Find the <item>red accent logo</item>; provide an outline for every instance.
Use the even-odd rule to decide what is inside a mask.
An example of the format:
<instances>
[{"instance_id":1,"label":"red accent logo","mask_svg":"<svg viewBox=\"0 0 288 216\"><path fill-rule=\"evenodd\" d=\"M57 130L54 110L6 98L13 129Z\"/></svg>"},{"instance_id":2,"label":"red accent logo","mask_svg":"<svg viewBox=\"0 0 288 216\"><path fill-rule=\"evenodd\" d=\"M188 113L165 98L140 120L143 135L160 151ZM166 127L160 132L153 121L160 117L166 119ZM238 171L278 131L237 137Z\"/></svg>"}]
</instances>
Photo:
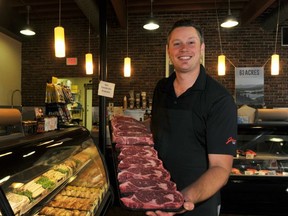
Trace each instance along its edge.
<instances>
[{"instance_id":1,"label":"red accent logo","mask_svg":"<svg viewBox=\"0 0 288 216\"><path fill-rule=\"evenodd\" d=\"M226 142L226 144L230 144L229 143L235 144L236 143L236 139L234 139L231 137L229 137Z\"/></svg>"}]
</instances>

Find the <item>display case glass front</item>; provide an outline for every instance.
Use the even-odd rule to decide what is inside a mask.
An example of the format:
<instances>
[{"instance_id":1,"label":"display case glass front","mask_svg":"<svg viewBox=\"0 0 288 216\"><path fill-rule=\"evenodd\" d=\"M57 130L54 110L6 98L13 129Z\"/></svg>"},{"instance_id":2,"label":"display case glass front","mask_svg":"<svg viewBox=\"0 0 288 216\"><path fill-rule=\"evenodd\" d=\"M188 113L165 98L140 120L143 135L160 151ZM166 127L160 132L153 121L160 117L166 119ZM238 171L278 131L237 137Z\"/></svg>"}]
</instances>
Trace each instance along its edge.
<instances>
[{"instance_id":1,"label":"display case glass front","mask_svg":"<svg viewBox=\"0 0 288 216\"><path fill-rule=\"evenodd\" d=\"M247 124L242 125L238 125L238 134L237 141L238 149L237 154L234 158L233 167L228 183L221 189L222 197L222 213L234 213L246 215L264 215L283 216L288 214L288 132L288 125L282 124L259 124L255 125Z\"/></svg>"},{"instance_id":2,"label":"display case glass front","mask_svg":"<svg viewBox=\"0 0 288 216\"><path fill-rule=\"evenodd\" d=\"M262 176L277 176L282 177L288 176L288 127L283 125L239 125L238 130L237 144L238 148L236 159L235 157L232 171L231 175Z\"/></svg>"},{"instance_id":3,"label":"display case glass front","mask_svg":"<svg viewBox=\"0 0 288 216\"><path fill-rule=\"evenodd\" d=\"M97 215L101 211L109 193L109 182L105 163L97 147L94 143L89 133L85 128L77 127L29 137L21 141L13 140L0 144L0 156L1 170L0 174L1 190L1 209L2 215L88 215Z\"/></svg>"}]
</instances>

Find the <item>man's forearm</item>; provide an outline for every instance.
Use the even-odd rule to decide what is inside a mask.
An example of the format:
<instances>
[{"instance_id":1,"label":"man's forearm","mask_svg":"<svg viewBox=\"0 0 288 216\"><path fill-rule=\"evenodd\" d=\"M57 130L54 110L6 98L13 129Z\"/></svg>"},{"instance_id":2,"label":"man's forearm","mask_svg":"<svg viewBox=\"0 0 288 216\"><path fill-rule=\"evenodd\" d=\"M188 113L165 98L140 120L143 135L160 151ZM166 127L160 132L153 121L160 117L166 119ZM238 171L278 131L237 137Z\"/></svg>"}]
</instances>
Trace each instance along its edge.
<instances>
[{"instance_id":1,"label":"man's forearm","mask_svg":"<svg viewBox=\"0 0 288 216\"><path fill-rule=\"evenodd\" d=\"M182 192L186 201L190 201L194 203L194 204L205 200L209 198L215 194L218 191L226 184L230 174L230 169L225 168L220 166L211 166L198 180L183 190Z\"/></svg>"}]
</instances>

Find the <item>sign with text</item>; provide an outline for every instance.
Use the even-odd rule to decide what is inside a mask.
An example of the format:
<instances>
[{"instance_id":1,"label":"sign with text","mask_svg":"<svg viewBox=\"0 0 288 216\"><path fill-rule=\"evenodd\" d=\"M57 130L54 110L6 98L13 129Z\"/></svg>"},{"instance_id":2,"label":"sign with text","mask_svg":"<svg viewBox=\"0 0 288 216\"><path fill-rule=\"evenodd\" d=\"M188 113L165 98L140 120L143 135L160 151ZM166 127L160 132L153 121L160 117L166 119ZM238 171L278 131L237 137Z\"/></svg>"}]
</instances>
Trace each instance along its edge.
<instances>
[{"instance_id":1,"label":"sign with text","mask_svg":"<svg viewBox=\"0 0 288 216\"><path fill-rule=\"evenodd\" d=\"M236 102L239 106L244 104L249 105L263 105L264 103L264 68L262 67L239 67L235 68L235 82Z\"/></svg>"},{"instance_id":2,"label":"sign with text","mask_svg":"<svg viewBox=\"0 0 288 216\"><path fill-rule=\"evenodd\" d=\"M104 82L106 81L100 81L98 88L98 95L101 96L112 98L114 97L114 93L115 85L114 83Z\"/></svg>"},{"instance_id":3,"label":"sign with text","mask_svg":"<svg viewBox=\"0 0 288 216\"><path fill-rule=\"evenodd\" d=\"M69 57L71 58L66 58L66 65L72 66L73 65L77 65L78 61L77 63L77 58L75 57Z\"/></svg>"}]
</instances>

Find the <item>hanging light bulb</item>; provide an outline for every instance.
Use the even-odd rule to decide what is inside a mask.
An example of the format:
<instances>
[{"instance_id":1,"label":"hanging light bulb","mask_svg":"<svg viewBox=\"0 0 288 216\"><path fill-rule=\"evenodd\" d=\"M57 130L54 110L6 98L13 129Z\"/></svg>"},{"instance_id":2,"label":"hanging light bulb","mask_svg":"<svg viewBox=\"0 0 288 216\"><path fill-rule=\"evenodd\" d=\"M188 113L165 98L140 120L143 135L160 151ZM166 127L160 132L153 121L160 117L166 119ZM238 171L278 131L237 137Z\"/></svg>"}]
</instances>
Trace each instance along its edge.
<instances>
[{"instance_id":1,"label":"hanging light bulb","mask_svg":"<svg viewBox=\"0 0 288 216\"><path fill-rule=\"evenodd\" d=\"M152 18L147 22L148 23L144 25L143 28L147 30L155 30L159 28L159 26L153 18Z\"/></svg>"},{"instance_id":2,"label":"hanging light bulb","mask_svg":"<svg viewBox=\"0 0 288 216\"><path fill-rule=\"evenodd\" d=\"M91 52L90 51L90 14L89 17L89 26L88 41L89 51L85 56L86 70L86 74L89 75L93 74L93 57Z\"/></svg>"},{"instance_id":3,"label":"hanging light bulb","mask_svg":"<svg viewBox=\"0 0 288 216\"><path fill-rule=\"evenodd\" d=\"M129 57L125 57L124 60L124 77L130 77L131 75L131 58Z\"/></svg>"},{"instance_id":4,"label":"hanging light bulb","mask_svg":"<svg viewBox=\"0 0 288 216\"><path fill-rule=\"evenodd\" d=\"M124 59L124 77L130 77L131 75L131 59L132 58L128 57L128 8L126 8L127 13L126 16L126 23L127 21L126 25L127 29L126 34L127 32L126 37L127 58L126 56Z\"/></svg>"},{"instance_id":5,"label":"hanging light bulb","mask_svg":"<svg viewBox=\"0 0 288 216\"><path fill-rule=\"evenodd\" d=\"M271 58L271 75L279 75L279 55L275 54L273 54Z\"/></svg>"},{"instance_id":6,"label":"hanging light bulb","mask_svg":"<svg viewBox=\"0 0 288 216\"><path fill-rule=\"evenodd\" d=\"M238 25L238 23L237 19L233 16L232 17L230 6L230 0L228 0L228 15L225 20L221 25L221 27L226 28L230 28L234 27Z\"/></svg>"},{"instance_id":7,"label":"hanging light bulb","mask_svg":"<svg viewBox=\"0 0 288 216\"><path fill-rule=\"evenodd\" d=\"M25 27L19 32L22 34L28 36L32 36L36 34L32 27L30 25L29 13L30 11L30 7L28 4L27 9L27 23Z\"/></svg>"},{"instance_id":8,"label":"hanging light bulb","mask_svg":"<svg viewBox=\"0 0 288 216\"><path fill-rule=\"evenodd\" d=\"M153 17L153 10L152 8L153 0L151 0L151 12L149 20L147 22L143 27L144 29L149 30L155 30L159 28L159 23L158 25L156 21Z\"/></svg>"},{"instance_id":9,"label":"hanging light bulb","mask_svg":"<svg viewBox=\"0 0 288 216\"><path fill-rule=\"evenodd\" d=\"M61 58L61 57L65 57L65 34L64 29L61 25L61 0L59 0L59 26L55 27L54 30L54 34L55 56Z\"/></svg>"},{"instance_id":10,"label":"hanging light bulb","mask_svg":"<svg viewBox=\"0 0 288 216\"><path fill-rule=\"evenodd\" d=\"M276 29L275 42L275 49L274 53L271 58L271 75L279 75L279 56L280 55L276 54L277 40L278 34L279 20L280 4L280 0L277 2L279 2L278 7L278 13Z\"/></svg>"},{"instance_id":11,"label":"hanging light bulb","mask_svg":"<svg viewBox=\"0 0 288 216\"><path fill-rule=\"evenodd\" d=\"M220 76L224 76L226 73L225 59L225 55L223 54L222 45L220 29L219 23L218 12L216 8L216 15L217 22L218 34L220 47L221 53L222 54L218 56L218 75ZM216 5L214 6L216 7Z\"/></svg>"},{"instance_id":12,"label":"hanging light bulb","mask_svg":"<svg viewBox=\"0 0 288 216\"><path fill-rule=\"evenodd\" d=\"M60 26L54 28L54 32L55 48L55 56L61 58L61 57L65 57L65 37L64 28Z\"/></svg>"},{"instance_id":13,"label":"hanging light bulb","mask_svg":"<svg viewBox=\"0 0 288 216\"><path fill-rule=\"evenodd\" d=\"M218 75L220 76L224 76L226 72L224 71L226 71L225 60L225 55L219 55L218 58Z\"/></svg>"},{"instance_id":14,"label":"hanging light bulb","mask_svg":"<svg viewBox=\"0 0 288 216\"><path fill-rule=\"evenodd\" d=\"M86 74L89 75L93 74L93 60L92 53L88 53L85 55L86 69Z\"/></svg>"}]
</instances>

